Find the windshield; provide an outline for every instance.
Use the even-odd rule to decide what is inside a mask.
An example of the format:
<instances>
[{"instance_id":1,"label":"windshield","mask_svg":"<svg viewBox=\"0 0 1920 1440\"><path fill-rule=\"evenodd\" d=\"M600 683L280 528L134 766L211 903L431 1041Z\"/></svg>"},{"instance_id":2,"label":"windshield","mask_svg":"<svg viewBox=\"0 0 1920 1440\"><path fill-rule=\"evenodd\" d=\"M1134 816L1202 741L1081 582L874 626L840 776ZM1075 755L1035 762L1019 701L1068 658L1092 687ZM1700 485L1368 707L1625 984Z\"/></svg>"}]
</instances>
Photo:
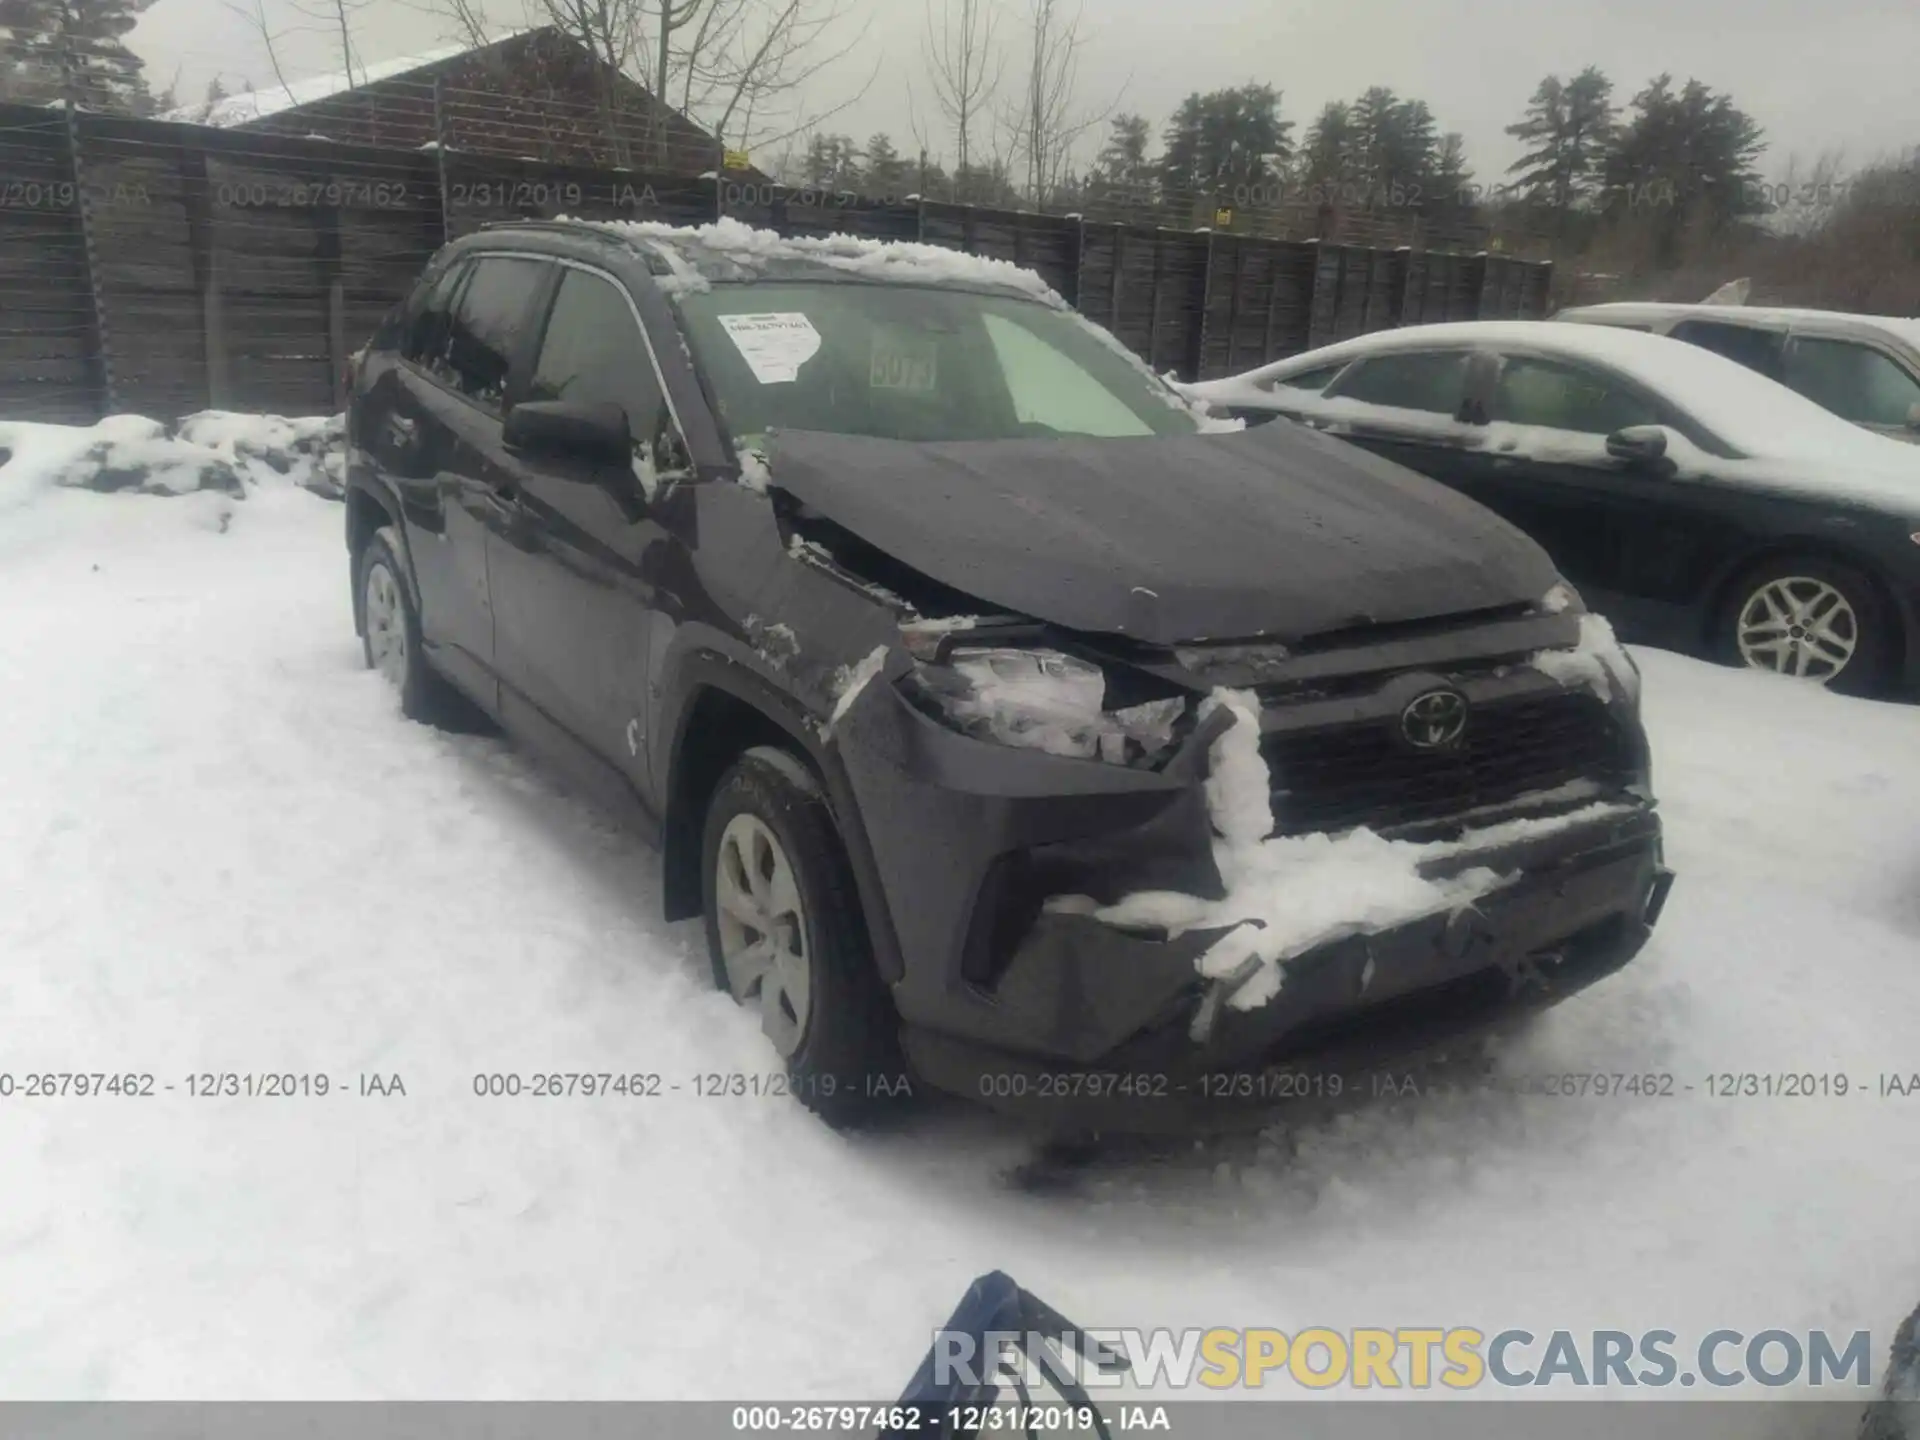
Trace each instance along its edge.
<instances>
[{"instance_id":1,"label":"windshield","mask_svg":"<svg viewBox=\"0 0 1920 1440\"><path fill-rule=\"evenodd\" d=\"M1197 421L1170 391L1075 316L1037 302L949 290L826 282L716 286L678 299L694 353L736 444L750 445L772 428L790 428L913 441L977 440L1063 436L1120 437L1195 433Z\"/></svg>"}]
</instances>

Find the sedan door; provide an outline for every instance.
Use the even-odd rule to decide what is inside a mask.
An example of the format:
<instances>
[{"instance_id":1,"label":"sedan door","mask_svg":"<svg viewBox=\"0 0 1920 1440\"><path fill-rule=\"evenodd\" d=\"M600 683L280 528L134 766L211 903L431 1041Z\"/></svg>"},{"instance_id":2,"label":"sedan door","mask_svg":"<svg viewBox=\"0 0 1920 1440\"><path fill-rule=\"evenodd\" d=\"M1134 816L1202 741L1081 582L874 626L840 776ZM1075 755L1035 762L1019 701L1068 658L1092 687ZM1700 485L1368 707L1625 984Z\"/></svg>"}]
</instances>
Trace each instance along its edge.
<instances>
[{"instance_id":1,"label":"sedan door","mask_svg":"<svg viewBox=\"0 0 1920 1440\"><path fill-rule=\"evenodd\" d=\"M1631 427L1659 426L1702 442L1672 405L1602 368L1566 358L1511 354L1503 356L1489 406L1490 434L1477 462L1484 467L1488 503L1523 524L1592 605L1639 633L1655 637L1690 622L1695 604L1724 561L1747 544L1738 522L1701 487L1673 477L1664 461L1630 461L1608 453L1607 436Z\"/></svg>"},{"instance_id":2,"label":"sedan door","mask_svg":"<svg viewBox=\"0 0 1920 1440\"><path fill-rule=\"evenodd\" d=\"M1366 358L1346 368L1323 393L1327 399L1344 402L1331 410L1307 405L1302 416L1304 422L1445 483L1458 484L1460 457L1476 443L1479 431L1470 421L1467 393L1471 351L1457 348L1395 352Z\"/></svg>"},{"instance_id":3,"label":"sedan door","mask_svg":"<svg viewBox=\"0 0 1920 1440\"><path fill-rule=\"evenodd\" d=\"M625 465L555 454L508 453L505 461L520 512L516 526L492 536L490 562L503 707L575 754L557 757L611 766L641 784L646 773L647 613L656 603L656 580L672 542L652 505L666 483L686 479L690 469L636 310L623 286L602 273L569 265L562 268L522 401L617 405L625 415L635 448Z\"/></svg>"}]
</instances>

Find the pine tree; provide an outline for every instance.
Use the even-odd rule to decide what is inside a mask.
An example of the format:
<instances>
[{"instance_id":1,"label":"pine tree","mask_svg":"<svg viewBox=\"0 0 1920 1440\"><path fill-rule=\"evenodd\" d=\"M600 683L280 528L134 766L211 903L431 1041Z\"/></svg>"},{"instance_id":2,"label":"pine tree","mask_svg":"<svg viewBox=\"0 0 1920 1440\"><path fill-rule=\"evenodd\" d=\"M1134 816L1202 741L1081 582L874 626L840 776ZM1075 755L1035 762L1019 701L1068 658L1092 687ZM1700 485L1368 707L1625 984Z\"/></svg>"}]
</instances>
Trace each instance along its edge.
<instances>
[{"instance_id":1,"label":"pine tree","mask_svg":"<svg viewBox=\"0 0 1920 1440\"><path fill-rule=\"evenodd\" d=\"M1350 106L1343 102L1329 102L1322 110L1307 133L1302 158L1302 177L1318 203L1338 203L1347 198L1342 192L1355 180L1351 172L1354 130Z\"/></svg>"},{"instance_id":2,"label":"pine tree","mask_svg":"<svg viewBox=\"0 0 1920 1440\"><path fill-rule=\"evenodd\" d=\"M1152 137L1148 120L1137 113L1122 113L1110 119L1108 139L1096 158L1085 185L1086 201L1109 214L1135 212L1152 207L1155 202L1155 167L1147 156Z\"/></svg>"},{"instance_id":3,"label":"pine tree","mask_svg":"<svg viewBox=\"0 0 1920 1440\"><path fill-rule=\"evenodd\" d=\"M1613 214L1650 213L1660 262L1676 260L1679 236L1686 224L1697 221L1714 230L1736 217L1753 214L1764 208L1755 165L1764 148L1763 131L1730 98L1693 79L1675 94L1671 76L1663 73L1633 98L1630 117L1619 130L1604 167Z\"/></svg>"},{"instance_id":4,"label":"pine tree","mask_svg":"<svg viewBox=\"0 0 1920 1440\"><path fill-rule=\"evenodd\" d=\"M1599 69L1589 66L1567 84L1550 75L1539 83L1522 120L1505 131L1530 148L1507 169L1522 199L1563 212L1593 201L1605 177L1605 165L1616 122L1611 83Z\"/></svg>"},{"instance_id":5,"label":"pine tree","mask_svg":"<svg viewBox=\"0 0 1920 1440\"><path fill-rule=\"evenodd\" d=\"M143 63L123 42L152 0L0 0L0 95L49 89L57 96L63 92L70 65L74 100L85 108L131 114L151 114L154 104L143 75Z\"/></svg>"},{"instance_id":6,"label":"pine tree","mask_svg":"<svg viewBox=\"0 0 1920 1440\"><path fill-rule=\"evenodd\" d=\"M804 164L804 176L806 185L839 191L855 189L861 185L860 154L850 136L836 134L816 134L810 141Z\"/></svg>"},{"instance_id":7,"label":"pine tree","mask_svg":"<svg viewBox=\"0 0 1920 1440\"><path fill-rule=\"evenodd\" d=\"M1189 205L1199 200L1223 199L1244 203L1261 203L1247 191L1258 191L1278 178L1277 167L1290 158L1292 123L1280 118L1280 93L1268 85L1251 85L1190 96L1176 112L1163 134L1163 155L1158 167L1163 190L1172 205Z\"/></svg>"},{"instance_id":8,"label":"pine tree","mask_svg":"<svg viewBox=\"0 0 1920 1440\"><path fill-rule=\"evenodd\" d=\"M875 135L868 141L865 154L864 189L871 196L899 201L917 188L917 177L914 165L898 153L888 134L882 132Z\"/></svg>"}]
</instances>

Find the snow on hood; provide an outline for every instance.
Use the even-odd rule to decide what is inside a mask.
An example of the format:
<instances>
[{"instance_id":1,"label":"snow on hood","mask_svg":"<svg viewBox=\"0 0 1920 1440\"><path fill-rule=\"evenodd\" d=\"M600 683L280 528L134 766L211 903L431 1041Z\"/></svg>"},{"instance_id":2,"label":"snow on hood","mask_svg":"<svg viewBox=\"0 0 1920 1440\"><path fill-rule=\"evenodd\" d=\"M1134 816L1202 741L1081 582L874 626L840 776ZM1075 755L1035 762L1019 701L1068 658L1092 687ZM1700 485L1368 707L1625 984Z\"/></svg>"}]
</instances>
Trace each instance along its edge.
<instances>
[{"instance_id":1,"label":"snow on hood","mask_svg":"<svg viewBox=\"0 0 1920 1440\"><path fill-rule=\"evenodd\" d=\"M1301 428L1268 426L1234 435L916 443L789 431L769 437L771 484L921 574L987 604L1081 631L1124 634L1154 644L1268 638L1286 642L1333 630L1538 602L1559 579L1538 545L1478 505L1403 468Z\"/></svg>"}]
</instances>

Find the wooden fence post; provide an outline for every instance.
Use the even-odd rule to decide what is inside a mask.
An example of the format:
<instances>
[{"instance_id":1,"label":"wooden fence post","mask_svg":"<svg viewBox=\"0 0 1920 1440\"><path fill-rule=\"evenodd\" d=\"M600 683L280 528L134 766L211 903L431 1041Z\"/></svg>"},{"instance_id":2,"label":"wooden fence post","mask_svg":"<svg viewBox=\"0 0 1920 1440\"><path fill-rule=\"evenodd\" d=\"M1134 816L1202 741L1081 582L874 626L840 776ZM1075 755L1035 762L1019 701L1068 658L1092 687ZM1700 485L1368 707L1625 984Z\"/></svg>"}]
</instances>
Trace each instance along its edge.
<instances>
[{"instance_id":1,"label":"wooden fence post","mask_svg":"<svg viewBox=\"0 0 1920 1440\"><path fill-rule=\"evenodd\" d=\"M63 0L60 10L60 50L63 84L63 117L70 169L81 233L84 272L90 297L95 345L94 367L103 415L118 412L119 396L113 364L107 313L101 287L91 199L87 189L87 170L83 157L82 131L77 110L78 69L73 57L71 6Z\"/></svg>"},{"instance_id":2,"label":"wooden fence post","mask_svg":"<svg viewBox=\"0 0 1920 1440\"><path fill-rule=\"evenodd\" d=\"M323 205L316 213L321 271L327 286L326 308L330 390L336 414L346 407L345 372L349 356L346 340L341 218L339 208Z\"/></svg>"},{"instance_id":3,"label":"wooden fence post","mask_svg":"<svg viewBox=\"0 0 1920 1440\"><path fill-rule=\"evenodd\" d=\"M453 239L448 172L448 133L443 102L443 79L437 73L433 81L432 98L436 167L441 224L442 244Z\"/></svg>"},{"instance_id":4,"label":"wooden fence post","mask_svg":"<svg viewBox=\"0 0 1920 1440\"><path fill-rule=\"evenodd\" d=\"M182 147L176 151L176 166L182 185L194 281L200 297L207 404L214 409L224 409L231 401L230 373L226 349L216 228L213 219L213 192L206 151Z\"/></svg>"},{"instance_id":5,"label":"wooden fence post","mask_svg":"<svg viewBox=\"0 0 1920 1440\"><path fill-rule=\"evenodd\" d=\"M1202 378L1205 363L1216 239L1215 233L1210 230L1206 233L1196 297L1197 307L1196 316L1185 362L1188 382L1196 382Z\"/></svg>"}]
</instances>

